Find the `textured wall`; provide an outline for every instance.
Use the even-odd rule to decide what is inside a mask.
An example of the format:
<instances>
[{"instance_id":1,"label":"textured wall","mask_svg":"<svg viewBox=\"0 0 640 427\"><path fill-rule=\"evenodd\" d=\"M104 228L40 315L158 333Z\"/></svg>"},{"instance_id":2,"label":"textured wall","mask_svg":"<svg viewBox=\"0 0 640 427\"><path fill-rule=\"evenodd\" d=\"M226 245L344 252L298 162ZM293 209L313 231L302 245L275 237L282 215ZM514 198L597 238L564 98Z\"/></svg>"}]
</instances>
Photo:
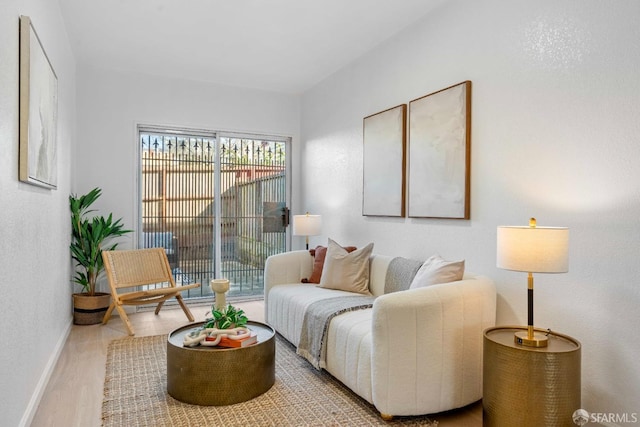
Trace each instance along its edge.
<instances>
[{"instance_id":1,"label":"textured wall","mask_svg":"<svg viewBox=\"0 0 640 427\"><path fill-rule=\"evenodd\" d=\"M56 2L45 0L21 1L3 0L0 9L0 142L3 148L0 157L0 264L3 302L0 317L1 340L0 351L0 425L16 426L28 423L67 335L71 322L71 276L68 245L70 236L68 202L71 181L70 156L75 127L75 64ZM18 181L18 47L19 15L29 15L58 77L58 171L58 190L47 190Z\"/></svg>"},{"instance_id":2,"label":"textured wall","mask_svg":"<svg viewBox=\"0 0 640 427\"><path fill-rule=\"evenodd\" d=\"M293 138L291 158L297 156L299 139L299 96L247 89L110 70L101 70L83 66L78 70L78 129L79 141L75 155L78 163L76 170L78 192L84 192L96 186L103 187L103 196L96 204L99 209L110 209L118 217L122 217L128 227L137 228L138 172L138 154L137 125L178 126L197 129L244 132L289 136ZM102 159L98 164L87 162L90 158ZM294 180L298 176L299 166L294 166ZM134 245L132 241L125 241L123 247Z\"/></svg>"},{"instance_id":3,"label":"textured wall","mask_svg":"<svg viewBox=\"0 0 640 427\"><path fill-rule=\"evenodd\" d=\"M466 258L468 270L487 274L496 280L499 291L498 324L526 324L526 274L499 270L495 266L496 226L501 225L526 225L530 216L537 216L539 225L570 227L570 273L536 276L536 325L574 336L583 343L583 407L592 412L640 412L640 365L636 362L640 346L634 330L640 322L637 254L640 249L640 169L635 165L640 154L638 117L640 113L640 50L639 1L550 1L448 1L439 9L305 93L302 100L303 182L300 190L304 209L324 216L323 236L312 237L312 246L332 237L342 243L363 245L373 240L376 253L425 258L436 252L447 258ZM473 82L472 119L471 221L362 217L362 118L468 79Z\"/></svg>"}]
</instances>

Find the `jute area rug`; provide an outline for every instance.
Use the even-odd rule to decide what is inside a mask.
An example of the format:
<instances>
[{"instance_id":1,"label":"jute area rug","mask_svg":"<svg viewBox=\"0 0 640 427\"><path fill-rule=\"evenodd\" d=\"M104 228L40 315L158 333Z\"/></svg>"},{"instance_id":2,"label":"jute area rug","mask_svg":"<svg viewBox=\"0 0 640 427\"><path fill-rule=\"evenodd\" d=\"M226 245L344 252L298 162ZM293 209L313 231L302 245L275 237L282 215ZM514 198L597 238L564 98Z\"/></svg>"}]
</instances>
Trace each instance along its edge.
<instances>
[{"instance_id":1,"label":"jute area rug","mask_svg":"<svg viewBox=\"0 0 640 427\"><path fill-rule=\"evenodd\" d=\"M201 406L186 404L173 399L166 391L166 335L148 337L126 338L112 341L108 348L102 412L102 426L137 426L279 426L364 426L387 425L437 426L437 421L432 421L426 417L398 417L389 422L383 421L374 407L352 392L326 372L316 370L305 360L295 354L295 348L281 337L277 335L276 348L276 382L269 391L247 402L225 406Z\"/></svg>"}]
</instances>

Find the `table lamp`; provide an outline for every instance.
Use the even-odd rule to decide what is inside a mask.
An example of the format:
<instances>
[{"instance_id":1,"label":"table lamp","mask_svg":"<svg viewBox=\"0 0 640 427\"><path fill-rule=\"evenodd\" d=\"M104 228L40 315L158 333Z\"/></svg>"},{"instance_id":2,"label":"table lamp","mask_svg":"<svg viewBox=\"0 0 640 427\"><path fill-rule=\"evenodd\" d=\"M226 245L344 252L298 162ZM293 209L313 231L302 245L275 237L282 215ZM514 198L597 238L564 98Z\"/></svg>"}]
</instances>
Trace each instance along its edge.
<instances>
[{"instance_id":1,"label":"table lamp","mask_svg":"<svg viewBox=\"0 0 640 427\"><path fill-rule=\"evenodd\" d=\"M302 215L293 215L293 235L306 237L306 249L309 250L309 236L319 235L321 230L322 223L322 219L320 215L311 215L307 212L306 214Z\"/></svg>"},{"instance_id":2,"label":"table lamp","mask_svg":"<svg viewBox=\"0 0 640 427\"><path fill-rule=\"evenodd\" d=\"M531 347L546 347L548 342L546 335L534 333L533 312L533 273L563 273L568 271L568 252L569 230L565 227L537 227L535 218L531 218L528 226L498 226L497 231L497 268L528 273L528 327L526 332L516 332L514 339L516 344Z\"/></svg>"}]
</instances>

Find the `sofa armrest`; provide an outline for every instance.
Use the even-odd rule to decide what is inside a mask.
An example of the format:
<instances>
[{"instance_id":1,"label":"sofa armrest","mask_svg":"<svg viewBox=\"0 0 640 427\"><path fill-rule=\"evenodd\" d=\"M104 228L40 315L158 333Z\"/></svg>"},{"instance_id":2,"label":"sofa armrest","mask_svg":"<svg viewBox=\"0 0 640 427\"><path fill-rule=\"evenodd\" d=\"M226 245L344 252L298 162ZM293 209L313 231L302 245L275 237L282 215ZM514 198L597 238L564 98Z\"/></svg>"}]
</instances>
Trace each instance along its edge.
<instances>
[{"instance_id":1,"label":"sofa armrest","mask_svg":"<svg viewBox=\"0 0 640 427\"><path fill-rule=\"evenodd\" d=\"M265 320L268 324L267 306L268 308L268 295L271 288L276 285L283 284L287 284L300 283L302 278L310 277L313 269L313 263L314 259L307 250L299 250L272 255L268 257L265 263L264 272L264 296Z\"/></svg>"},{"instance_id":2,"label":"sofa armrest","mask_svg":"<svg viewBox=\"0 0 640 427\"><path fill-rule=\"evenodd\" d=\"M482 351L484 329L495 325L496 311L496 290L492 280L482 276L472 276L461 281L398 292L380 296L374 301L372 327L372 400L381 413L391 415L413 415L439 412L471 403L482 397Z\"/></svg>"}]
</instances>

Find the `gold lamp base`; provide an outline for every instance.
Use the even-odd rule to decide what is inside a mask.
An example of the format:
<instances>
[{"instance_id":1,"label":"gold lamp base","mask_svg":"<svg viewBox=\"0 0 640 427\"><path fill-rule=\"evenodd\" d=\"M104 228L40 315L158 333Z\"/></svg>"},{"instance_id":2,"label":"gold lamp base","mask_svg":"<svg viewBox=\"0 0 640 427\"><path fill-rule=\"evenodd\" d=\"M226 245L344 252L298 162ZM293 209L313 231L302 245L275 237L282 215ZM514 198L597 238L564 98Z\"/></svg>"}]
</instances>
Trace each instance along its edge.
<instances>
[{"instance_id":1,"label":"gold lamp base","mask_svg":"<svg viewBox=\"0 0 640 427\"><path fill-rule=\"evenodd\" d=\"M541 334L528 331L519 331L514 334L514 340L515 344L530 347L540 348L547 347L548 343L548 339L546 335Z\"/></svg>"}]
</instances>

